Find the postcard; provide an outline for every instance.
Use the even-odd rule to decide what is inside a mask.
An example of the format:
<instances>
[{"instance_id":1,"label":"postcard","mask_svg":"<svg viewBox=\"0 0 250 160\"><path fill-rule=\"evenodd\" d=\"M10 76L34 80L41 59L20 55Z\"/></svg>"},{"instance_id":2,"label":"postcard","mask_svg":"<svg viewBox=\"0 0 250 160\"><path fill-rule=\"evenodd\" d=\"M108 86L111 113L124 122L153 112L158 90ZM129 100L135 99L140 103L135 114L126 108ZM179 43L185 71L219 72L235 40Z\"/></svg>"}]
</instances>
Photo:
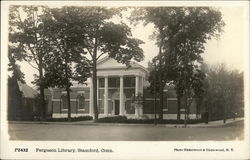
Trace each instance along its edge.
<instances>
[{"instance_id":1,"label":"postcard","mask_svg":"<svg viewBox=\"0 0 250 160\"><path fill-rule=\"evenodd\" d=\"M202 159L250 159L249 129L249 1L83 1L1 1L1 8L1 159Z\"/></svg>"}]
</instances>

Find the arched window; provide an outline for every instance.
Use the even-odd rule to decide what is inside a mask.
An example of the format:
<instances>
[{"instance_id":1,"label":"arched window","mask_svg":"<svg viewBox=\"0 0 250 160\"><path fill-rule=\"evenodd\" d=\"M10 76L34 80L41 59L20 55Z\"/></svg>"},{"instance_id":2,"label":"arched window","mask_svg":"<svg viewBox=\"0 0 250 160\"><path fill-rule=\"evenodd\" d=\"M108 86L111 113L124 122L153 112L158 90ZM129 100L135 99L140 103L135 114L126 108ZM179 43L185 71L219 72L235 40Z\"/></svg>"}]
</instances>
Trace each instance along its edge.
<instances>
[{"instance_id":1,"label":"arched window","mask_svg":"<svg viewBox=\"0 0 250 160\"><path fill-rule=\"evenodd\" d=\"M78 110L84 110L85 108L85 97L83 95L79 95L81 96L78 96Z\"/></svg>"}]
</instances>

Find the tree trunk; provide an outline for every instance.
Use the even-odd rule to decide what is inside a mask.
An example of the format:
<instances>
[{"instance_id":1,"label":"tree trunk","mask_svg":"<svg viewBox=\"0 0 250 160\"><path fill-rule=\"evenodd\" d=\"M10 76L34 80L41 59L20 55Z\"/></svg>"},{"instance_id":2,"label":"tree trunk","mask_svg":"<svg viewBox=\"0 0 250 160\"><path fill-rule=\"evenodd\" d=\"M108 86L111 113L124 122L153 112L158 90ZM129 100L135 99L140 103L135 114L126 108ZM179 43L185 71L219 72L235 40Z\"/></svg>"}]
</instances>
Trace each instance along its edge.
<instances>
[{"instance_id":1,"label":"tree trunk","mask_svg":"<svg viewBox=\"0 0 250 160\"><path fill-rule=\"evenodd\" d=\"M159 96L160 100L160 108L159 106L160 110L159 115L159 120L162 121L163 121L163 86L164 85L160 84L160 98ZM160 77L161 77L161 76L160 75Z\"/></svg>"},{"instance_id":2,"label":"tree trunk","mask_svg":"<svg viewBox=\"0 0 250 160\"><path fill-rule=\"evenodd\" d=\"M98 120L98 113L97 98L97 68L96 70L97 58L96 60L97 56L97 38L95 41L95 46L93 54L93 102L94 108L93 106L94 110L94 119L97 120Z\"/></svg>"},{"instance_id":3,"label":"tree trunk","mask_svg":"<svg viewBox=\"0 0 250 160\"><path fill-rule=\"evenodd\" d=\"M189 121L190 108L192 101L192 100L191 98L189 102L189 98L187 96L187 118Z\"/></svg>"},{"instance_id":4,"label":"tree trunk","mask_svg":"<svg viewBox=\"0 0 250 160\"><path fill-rule=\"evenodd\" d=\"M96 71L97 73L96 66L96 61L97 60L93 61L93 98L94 112L94 119L97 120L98 120L98 113L97 98L97 75Z\"/></svg>"},{"instance_id":5,"label":"tree trunk","mask_svg":"<svg viewBox=\"0 0 250 160\"><path fill-rule=\"evenodd\" d=\"M65 67L64 65L65 69L66 87L67 96L68 112L68 120L70 123L71 119L71 112L70 97L70 81L69 76L68 65L69 59L68 59L69 57L66 42L65 45Z\"/></svg>"},{"instance_id":6,"label":"tree trunk","mask_svg":"<svg viewBox=\"0 0 250 160\"><path fill-rule=\"evenodd\" d=\"M177 120L180 121L180 114L181 100L181 96L179 95L177 95Z\"/></svg>"},{"instance_id":7,"label":"tree trunk","mask_svg":"<svg viewBox=\"0 0 250 160\"><path fill-rule=\"evenodd\" d=\"M226 111L226 104L223 104L224 108L223 106L223 123L226 123L227 116Z\"/></svg>"},{"instance_id":8,"label":"tree trunk","mask_svg":"<svg viewBox=\"0 0 250 160\"><path fill-rule=\"evenodd\" d=\"M187 73L188 75L187 70L188 61L188 57L187 53L185 53L184 58L184 62L185 66L183 67L185 67L184 74L185 83L184 84L185 88L184 86L184 91L185 103L184 101L185 107L185 118L184 122L186 128L187 125L187 117L188 111L187 113L188 105L188 98L187 96L188 92L188 88L187 84L188 86Z\"/></svg>"},{"instance_id":9,"label":"tree trunk","mask_svg":"<svg viewBox=\"0 0 250 160\"><path fill-rule=\"evenodd\" d=\"M68 110L68 120L70 123L71 119L71 111L70 98L70 87L69 86L66 88L67 96Z\"/></svg>"},{"instance_id":10,"label":"tree trunk","mask_svg":"<svg viewBox=\"0 0 250 160\"><path fill-rule=\"evenodd\" d=\"M164 87L163 89L162 78L162 40L163 42L162 38L160 43L159 50L159 86L160 84L159 89L159 94L160 98L159 96L160 101L159 108L160 112L159 113L159 119L161 123L163 120L163 91ZM162 29L160 29L160 34L162 34Z\"/></svg>"},{"instance_id":11,"label":"tree trunk","mask_svg":"<svg viewBox=\"0 0 250 160\"><path fill-rule=\"evenodd\" d=\"M208 102L205 103L205 107L204 120L207 125L209 121L209 117L210 113L209 115L210 111L208 107Z\"/></svg>"},{"instance_id":12,"label":"tree trunk","mask_svg":"<svg viewBox=\"0 0 250 160\"><path fill-rule=\"evenodd\" d=\"M184 122L185 128L187 125L187 121L188 107L188 102L187 93L187 89L184 90L185 94L184 92L185 101L184 99L185 114L185 118Z\"/></svg>"},{"instance_id":13,"label":"tree trunk","mask_svg":"<svg viewBox=\"0 0 250 160\"><path fill-rule=\"evenodd\" d=\"M196 98L196 103L197 101L196 106L196 117L197 119L201 117L199 117L200 113L200 109L202 104L202 98L198 98L198 101Z\"/></svg>"},{"instance_id":14,"label":"tree trunk","mask_svg":"<svg viewBox=\"0 0 250 160\"><path fill-rule=\"evenodd\" d=\"M40 82L39 82L40 98L41 110L41 114L42 120L46 120L46 109L45 100L44 89L43 76L43 72L41 64L42 64L42 60L40 57L39 62L39 67L38 65L39 73L39 78Z\"/></svg>"},{"instance_id":15,"label":"tree trunk","mask_svg":"<svg viewBox=\"0 0 250 160\"><path fill-rule=\"evenodd\" d=\"M156 118L157 120L156 113L156 100L157 96L156 87L156 81L157 77L156 79L156 73L154 73L154 123L156 126ZM154 63L154 68L156 71L156 66Z\"/></svg>"}]
</instances>

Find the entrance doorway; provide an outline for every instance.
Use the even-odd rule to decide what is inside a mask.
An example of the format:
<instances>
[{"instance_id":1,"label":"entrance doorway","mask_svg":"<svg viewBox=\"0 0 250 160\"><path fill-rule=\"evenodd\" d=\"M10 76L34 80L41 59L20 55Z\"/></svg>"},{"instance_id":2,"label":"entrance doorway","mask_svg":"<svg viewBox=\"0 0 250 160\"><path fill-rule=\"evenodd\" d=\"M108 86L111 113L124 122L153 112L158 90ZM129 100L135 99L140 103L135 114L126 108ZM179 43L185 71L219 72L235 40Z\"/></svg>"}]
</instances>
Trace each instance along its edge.
<instances>
[{"instance_id":1,"label":"entrance doorway","mask_svg":"<svg viewBox=\"0 0 250 160\"><path fill-rule=\"evenodd\" d=\"M120 111L119 107L120 108L119 104L120 106L120 101L119 100L115 100L115 115L119 115L119 109Z\"/></svg>"}]
</instances>

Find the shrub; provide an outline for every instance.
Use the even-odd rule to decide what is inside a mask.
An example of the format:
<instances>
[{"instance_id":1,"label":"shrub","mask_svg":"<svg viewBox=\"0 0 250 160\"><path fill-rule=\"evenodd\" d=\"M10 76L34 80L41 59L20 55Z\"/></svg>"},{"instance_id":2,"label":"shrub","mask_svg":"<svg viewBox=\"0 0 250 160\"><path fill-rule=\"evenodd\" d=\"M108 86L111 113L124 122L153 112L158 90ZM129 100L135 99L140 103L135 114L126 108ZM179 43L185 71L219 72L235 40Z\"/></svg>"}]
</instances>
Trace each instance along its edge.
<instances>
[{"instance_id":1,"label":"shrub","mask_svg":"<svg viewBox=\"0 0 250 160\"><path fill-rule=\"evenodd\" d=\"M154 119L128 119L126 122L126 123L130 123L141 124L153 124L154 123Z\"/></svg>"},{"instance_id":2,"label":"shrub","mask_svg":"<svg viewBox=\"0 0 250 160\"><path fill-rule=\"evenodd\" d=\"M71 120L72 122L77 121L85 121L94 119L90 116L81 116L79 117L72 117ZM67 122L68 120L68 118L49 118L51 119L47 119L47 121L52 122Z\"/></svg>"},{"instance_id":3,"label":"shrub","mask_svg":"<svg viewBox=\"0 0 250 160\"><path fill-rule=\"evenodd\" d=\"M95 122L106 123L126 123L127 119L127 117L125 116L115 116L113 117L108 117L100 118Z\"/></svg>"},{"instance_id":4,"label":"shrub","mask_svg":"<svg viewBox=\"0 0 250 160\"><path fill-rule=\"evenodd\" d=\"M98 119L96 122L103 123L119 123L136 124L154 124L154 119L127 119L127 117L125 116L115 116L111 117L106 117ZM175 120L164 120L160 122L158 118L157 120L156 119L157 123L158 124L184 124L184 120L179 120L181 121ZM186 122L189 124L201 123L205 122L201 119L191 119Z\"/></svg>"},{"instance_id":5,"label":"shrub","mask_svg":"<svg viewBox=\"0 0 250 160\"><path fill-rule=\"evenodd\" d=\"M143 124L152 124L154 123L154 119L129 119L125 122L128 123ZM175 120L165 120L159 121L159 119L156 120L157 124L184 124L184 120L179 120L181 121ZM189 124L201 123L205 121L203 121L200 119L191 119L186 122Z\"/></svg>"}]
</instances>

